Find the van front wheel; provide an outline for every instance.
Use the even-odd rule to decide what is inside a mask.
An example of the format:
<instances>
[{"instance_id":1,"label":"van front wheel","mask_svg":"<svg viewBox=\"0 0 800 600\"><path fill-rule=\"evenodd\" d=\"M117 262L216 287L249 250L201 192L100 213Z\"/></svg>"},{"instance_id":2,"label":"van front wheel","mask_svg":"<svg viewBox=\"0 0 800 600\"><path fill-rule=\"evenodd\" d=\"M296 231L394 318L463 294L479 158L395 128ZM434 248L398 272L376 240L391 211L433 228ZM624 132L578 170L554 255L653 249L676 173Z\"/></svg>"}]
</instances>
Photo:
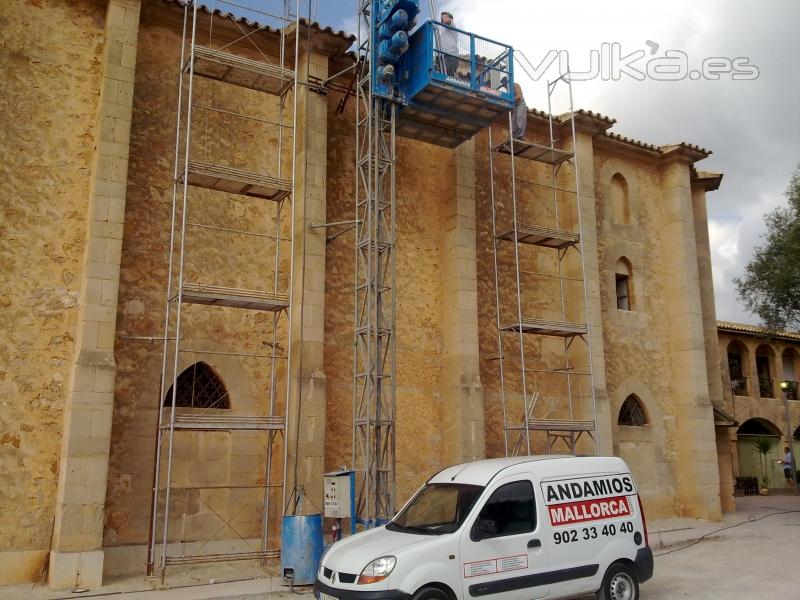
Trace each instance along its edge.
<instances>
[{"instance_id":1,"label":"van front wheel","mask_svg":"<svg viewBox=\"0 0 800 600\"><path fill-rule=\"evenodd\" d=\"M606 572L601 587L596 596L598 600L639 600L639 590L638 579L632 568L620 563L615 563L610 566Z\"/></svg>"},{"instance_id":2,"label":"van front wheel","mask_svg":"<svg viewBox=\"0 0 800 600\"><path fill-rule=\"evenodd\" d=\"M450 596L444 591L435 587L422 587L413 595L411 600L450 600Z\"/></svg>"}]
</instances>

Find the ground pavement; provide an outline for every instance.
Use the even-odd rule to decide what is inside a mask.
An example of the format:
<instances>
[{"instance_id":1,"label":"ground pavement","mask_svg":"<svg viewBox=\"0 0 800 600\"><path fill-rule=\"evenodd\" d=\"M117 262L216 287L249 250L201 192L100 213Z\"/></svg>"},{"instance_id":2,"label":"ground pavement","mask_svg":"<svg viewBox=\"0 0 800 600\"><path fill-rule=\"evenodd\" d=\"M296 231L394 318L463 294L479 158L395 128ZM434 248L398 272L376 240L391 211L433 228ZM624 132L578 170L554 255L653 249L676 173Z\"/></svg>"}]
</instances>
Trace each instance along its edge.
<instances>
[{"instance_id":1,"label":"ground pavement","mask_svg":"<svg viewBox=\"0 0 800 600\"><path fill-rule=\"evenodd\" d=\"M659 520L649 523L650 542L656 556L654 577L641 587L642 600L673 600L677 599L722 600L735 599L800 600L800 566L796 563L800 552L800 497L789 496L737 498L737 512L729 514L719 523L684 519ZM155 590L159 581L142 577L130 577L109 581L102 590L79 593L53 592L42 586L28 584L0 587L0 600L50 600L95 598L117 600L251 600L267 598L271 600L302 600L297 593L310 596L308 588L297 588L293 594L276 578L256 577L259 571L239 566L227 567L218 565L171 574L167 581L168 589Z\"/></svg>"}]
</instances>

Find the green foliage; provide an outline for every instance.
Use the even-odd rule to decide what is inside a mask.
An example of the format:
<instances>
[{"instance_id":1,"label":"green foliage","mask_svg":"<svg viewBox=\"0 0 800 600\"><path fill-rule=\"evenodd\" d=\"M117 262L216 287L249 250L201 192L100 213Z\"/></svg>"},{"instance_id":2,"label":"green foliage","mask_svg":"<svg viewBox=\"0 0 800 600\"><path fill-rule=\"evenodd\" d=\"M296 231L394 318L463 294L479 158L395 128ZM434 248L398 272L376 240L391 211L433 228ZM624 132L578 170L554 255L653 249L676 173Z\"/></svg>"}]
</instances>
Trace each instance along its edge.
<instances>
[{"instance_id":1,"label":"green foliage","mask_svg":"<svg viewBox=\"0 0 800 600\"><path fill-rule=\"evenodd\" d=\"M765 457L770 453L777 443L777 440L774 438L766 436L762 436L755 439L754 445L756 449L759 453Z\"/></svg>"},{"instance_id":2,"label":"green foliage","mask_svg":"<svg viewBox=\"0 0 800 600\"><path fill-rule=\"evenodd\" d=\"M794 172L785 194L788 201L788 206L778 208L764 216L768 231L764 236L765 244L755 248L753 257L746 267L744 277L734 279L740 297L749 311L759 316L770 329L800 329L800 165Z\"/></svg>"},{"instance_id":3,"label":"green foliage","mask_svg":"<svg viewBox=\"0 0 800 600\"><path fill-rule=\"evenodd\" d=\"M769 470L765 467L768 463L768 456L777 443L777 439L775 438L764 436L760 436L754 441L754 445L757 451L759 452L762 472L762 486L768 489L771 478L769 475Z\"/></svg>"}]
</instances>

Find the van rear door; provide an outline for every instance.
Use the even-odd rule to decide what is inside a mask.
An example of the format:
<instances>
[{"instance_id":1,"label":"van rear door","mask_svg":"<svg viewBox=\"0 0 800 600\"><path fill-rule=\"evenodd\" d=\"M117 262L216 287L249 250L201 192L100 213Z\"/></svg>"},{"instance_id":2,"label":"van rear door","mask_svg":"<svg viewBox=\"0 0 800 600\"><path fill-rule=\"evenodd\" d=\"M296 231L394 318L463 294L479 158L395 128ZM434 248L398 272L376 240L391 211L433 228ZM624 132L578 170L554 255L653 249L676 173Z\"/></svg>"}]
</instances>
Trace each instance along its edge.
<instances>
[{"instance_id":1,"label":"van rear door","mask_svg":"<svg viewBox=\"0 0 800 600\"><path fill-rule=\"evenodd\" d=\"M636 490L630 473L591 474L557 478L549 478L542 481L540 490L546 506L546 514L542 518L549 526L549 534L546 540L542 540L551 563L558 564L561 571L560 583L553 590L555 594L572 593L582 587L582 580L594 577L607 567L607 563L620 558L633 556L609 556L608 548L633 548L633 532L639 529L636 525L637 521Z\"/></svg>"},{"instance_id":2,"label":"van rear door","mask_svg":"<svg viewBox=\"0 0 800 600\"><path fill-rule=\"evenodd\" d=\"M460 542L460 561L464 600L487 597L496 600L528 600L547 596L550 588L541 578L547 574L548 566L542 543L540 518L538 514L535 489L531 480L525 475L516 475L502 479L494 483L484 496L487 500L473 514L462 531Z\"/></svg>"}]
</instances>

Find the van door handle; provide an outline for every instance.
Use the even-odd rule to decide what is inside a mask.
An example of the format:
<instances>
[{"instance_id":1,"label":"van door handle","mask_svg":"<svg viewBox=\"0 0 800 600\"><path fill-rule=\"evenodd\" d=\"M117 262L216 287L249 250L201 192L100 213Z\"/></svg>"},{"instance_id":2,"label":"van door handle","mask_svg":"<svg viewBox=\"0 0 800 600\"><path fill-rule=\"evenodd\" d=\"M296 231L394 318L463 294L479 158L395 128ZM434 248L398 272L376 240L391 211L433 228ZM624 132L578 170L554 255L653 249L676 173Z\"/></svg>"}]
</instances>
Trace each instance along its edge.
<instances>
[{"instance_id":1,"label":"van door handle","mask_svg":"<svg viewBox=\"0 0 800 600\"><path fill-rule=\"evenodd\" d=\"M542 545L540 540L538 539L532 539L527 543L527 547L530 548L538 548Z\"/></svg>"}]
</instances>

